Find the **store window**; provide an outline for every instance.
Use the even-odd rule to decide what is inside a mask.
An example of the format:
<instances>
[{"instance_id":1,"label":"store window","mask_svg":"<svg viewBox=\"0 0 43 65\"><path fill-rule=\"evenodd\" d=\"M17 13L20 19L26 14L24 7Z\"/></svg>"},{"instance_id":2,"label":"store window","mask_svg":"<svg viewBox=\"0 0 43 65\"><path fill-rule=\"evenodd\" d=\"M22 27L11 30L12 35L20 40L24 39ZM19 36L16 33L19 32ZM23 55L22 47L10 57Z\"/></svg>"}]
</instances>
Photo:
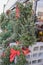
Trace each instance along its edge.
<instances>
[{"instance_id":1,"label":"store window","mask_svg":"<svg viewBox=\"0 0 43 65\"><path fill-rule=\"evenodd\" d=\"M35 53L34 52L33 57L37 57L37 53Z\"/></svg>"},{"instance_id":2,"label":"store window","mask_svg":"<svg viewBox=\"0 0 43 65\"><path fill-rule=\"evenodd\" d=\"M33 60L35 61L32 61L32 65L33 64L37 63L37 60Z\"/></svg>"},{"instance_id":3,"label":"store window","mask_svg":"<svg viewBox=\"0 0 43 65\"><path fill-rule=\"evenodd\" d=\"M43 46L40 46L40 50L43 50Z\"/></svg>"},{"instance_id":4,"label":"store window","mask_svg":"<svg viewBox=\"0 0 43 65\"><path fill-rule=\"evenodd\" d=\"M42 62L42 59L40 59L39 58L38 63Z\"/></svg>"},{"instance_id":5,"label":"store window","mask_svg":"<svg viewBox=\"0 0 43 65\"><path fill-rule=\"evenodd\" d=\"M38 47L34 47L34 49L32 50L37 51L38 49Z\"/></svg>"},{"instance_id":6,"label":"store window","mask_svg":"<svg viewBox=\"0 0 43 65\"><path fill-rule=\"evenodd\" d=\"M26 58L30 58L30 55L27 55Z\"/></svg>"},{"instance_id":7,"label":"store window","mask_svg":"<svg viewBox=\"0 0 43 65\"><path fill-rule=\"evenodd\" d=\"M40 53L39 54L39 58L40 56L43 57L43 52L42 52Z\"/></svg>"}]
</instances>

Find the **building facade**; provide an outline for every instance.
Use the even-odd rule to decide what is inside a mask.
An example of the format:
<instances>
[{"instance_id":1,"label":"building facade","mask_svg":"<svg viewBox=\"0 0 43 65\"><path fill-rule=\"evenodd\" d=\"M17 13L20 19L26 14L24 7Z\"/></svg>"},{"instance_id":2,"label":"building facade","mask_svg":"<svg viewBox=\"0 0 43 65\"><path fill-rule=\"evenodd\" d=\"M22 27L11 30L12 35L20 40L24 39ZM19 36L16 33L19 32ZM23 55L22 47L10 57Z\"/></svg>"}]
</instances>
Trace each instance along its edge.
<instances>
[{"instance_id":1,"label":"building facade","mask_svg":"<svg viewBox=\"0 0 43 65\"><path fill-rule=\"evenodd\" d=\"M26 57L29 63L29 65L43 65L43 42L37 42L37 43L29 47L29 49L32 51L28 54L27 55Z\"/></svg>"}]
</instances>

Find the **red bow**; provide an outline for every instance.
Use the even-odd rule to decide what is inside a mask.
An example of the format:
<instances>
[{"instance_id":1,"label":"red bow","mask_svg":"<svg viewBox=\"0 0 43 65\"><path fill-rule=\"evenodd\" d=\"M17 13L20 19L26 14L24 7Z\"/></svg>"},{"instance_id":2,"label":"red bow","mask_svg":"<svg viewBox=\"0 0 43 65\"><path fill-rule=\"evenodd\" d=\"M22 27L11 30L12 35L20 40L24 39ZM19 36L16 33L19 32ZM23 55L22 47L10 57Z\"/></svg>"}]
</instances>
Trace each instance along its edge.
<instances>
[{"instance_id":1,"label":"red bow","mask_svg":"<svg viewBox=\"0 0 43 65\"><path fill-rule=\"evenodd\" d=\"M20 55L20 51L16 50L15 50L11 48L10 51L10 62L12 62L14 60L15 56L19 56Z\"/></svg>"},{"instance_id":2,"label":"red bow","mask_svg":"<svg viewBox=\"0 0 43 65\"><path fill-rule=\"evenodd\" d=\"M10 50L10 62L12 62L14 60L15 56L20 56L20 51L16 50L15 51L12 47ZM24 55L28 55L26 54L30 53L30 51L27 47L26 49L22 48L22 51Z\"/></svg>"},{"instance_id":3,"label":"red bow","mask_svg":"<svg viewBox=\"0 0 43 65\"><path fill-rule=\"evenodd\" d=\"M22 48L22 51L24 55L26 55L31 52L30 51L28 48L24 49L26 48Z\"/></svg>"}]
</instances>

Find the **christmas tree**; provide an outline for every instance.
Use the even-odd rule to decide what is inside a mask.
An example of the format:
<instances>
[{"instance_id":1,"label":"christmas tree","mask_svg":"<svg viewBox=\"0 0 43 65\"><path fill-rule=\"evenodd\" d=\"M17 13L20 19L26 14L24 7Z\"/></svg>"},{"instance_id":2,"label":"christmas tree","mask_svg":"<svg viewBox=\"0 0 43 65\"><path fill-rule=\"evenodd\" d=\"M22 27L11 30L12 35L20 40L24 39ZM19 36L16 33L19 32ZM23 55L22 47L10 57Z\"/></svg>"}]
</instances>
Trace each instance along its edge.
<instances>
[{"instance_id":1,"label":"christmas tree","mask_svg":"<svg viewBox=\"0 0 43 65\"><path fill-rule=\"evenodd\" d=\"M16 3L16 7L14 11L11 11L9 10L6 13L1 14L0 24L1 28L4 31L0 34L0 43L4 45L4 48L5 48L5 56L2 59L3 60L3 63L4 65L9 65L12 64L12 65L15 64L15 65L26 65L27 64L27 61L26 61L25 54L23 53L23 50L22 50L24 47L25 49L29 47L29 45L31 45L34 44L36 42L36 37L35 37L35 25L34 25L34 18L32 17L33 15L32 15L32 3L29 2L29 3L27 3L24 5L20 3ZM13 47L13 49L15 52L18 52L17 54L17 62L15 63L14 59L13 62L10 62L9 57L10 56L10 51L9 50L12 50L11 48L9 49L9 44L10 44L10 42L18 42L19 43L17 47L15 46ZM6 51L6 49L8 50ZM18 52L18 50L20 51ZM19 55L18 53L20 53ZM21 47L23 47L21 48ZM15 50L16 50L16 51ZM16 56L16 55L15 56Z\"/></svg>"}]
</instances>

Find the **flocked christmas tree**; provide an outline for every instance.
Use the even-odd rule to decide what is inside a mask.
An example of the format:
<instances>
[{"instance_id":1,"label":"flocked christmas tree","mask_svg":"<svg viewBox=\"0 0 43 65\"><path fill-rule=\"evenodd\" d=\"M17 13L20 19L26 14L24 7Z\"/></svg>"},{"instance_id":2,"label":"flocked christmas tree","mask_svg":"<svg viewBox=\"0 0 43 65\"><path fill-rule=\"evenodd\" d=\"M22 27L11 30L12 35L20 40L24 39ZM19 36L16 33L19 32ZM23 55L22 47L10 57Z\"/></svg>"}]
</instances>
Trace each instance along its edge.
<instances>
[{"instance_id":1,"label":"flocked christmas tree","mask_svg":"<svg viewBox=\"0 0 43 65\"><path fill-rule=\"evenodd\" d=\"M1 25L1 28L4 31L0 34L0 43L4 45L4 48L5 48L5 56L3 57L3 65L10 65L11 64L13 65L14 64L14 59L13 62L10 62L10 60L9 59L10 57L9 57L10 56L9 46L8 46L10 44L10 42L18 42L19 43L17 47L15 45L13 48L14 48L14 50L19 50L20 52L19 56L17 56L17 62L15 63L15 65L26 65L27 62L26 62L25 54L23 54L23 52L22 52L22 48L28 48L29 47L29 45L31 45L34 44L36 42L36 37L35 37L35 25L34 25L34 18L32 17L34 15L32 14L32 3L29 2L29 3L26 3L24 6L23 4L19 3L16 4L16 7L14 11L10 11L10 10L7 11L6 14L4 13L1 15L0 24ZM6 48L8 49L6 50ZM21 47L23 47L21 48ZM8 48L7 48L8 47Z\"/></svg>"}]
</instances>

